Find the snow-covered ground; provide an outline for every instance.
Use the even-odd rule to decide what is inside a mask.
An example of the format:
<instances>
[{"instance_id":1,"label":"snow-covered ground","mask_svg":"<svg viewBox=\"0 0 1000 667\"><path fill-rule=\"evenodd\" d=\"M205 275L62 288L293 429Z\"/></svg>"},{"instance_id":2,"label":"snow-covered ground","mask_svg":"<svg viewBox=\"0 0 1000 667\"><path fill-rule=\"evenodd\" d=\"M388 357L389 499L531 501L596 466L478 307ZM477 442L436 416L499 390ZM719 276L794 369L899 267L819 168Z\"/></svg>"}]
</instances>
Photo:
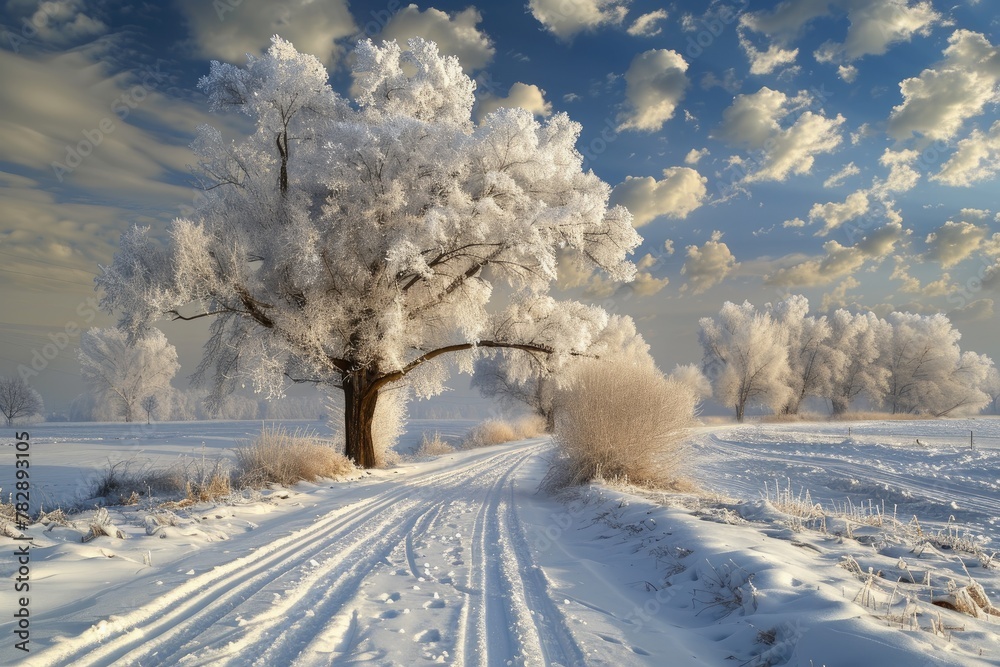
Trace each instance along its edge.
<instances>
[{"instance_id":1,"label":"snow-covered ground","mask_svg":"<svg viewBox=\"0 0 1000 667\"><path fill-rule=\"evenodd\" d=\"M71 523L30 526L30 593L15 593L18 540L0 536L1 664L58 665L415 665L433 663L468 665L965 665L997 664L1000 620L984 612L978 617L930 604L980 597L1000 601L999 558L989 560L1000 539L1000 422L992 420L851 423L823 423L704 427L693 431L691 472L706 493L680 496L595 485L553 498L536 491L553 451L545 438L412 461L343 481L296 485L229 504L207 503L170 511L145 500L134 506L110 508L109 519L123 536L80 541L95 510L70 516ZM83 502L96 473L121 458L178 466L192 457L228 455L227 449L260 431L260 422L166 424L133 430L124 425L45 424L31 427L31 487L46 508ZM416 422L400 446L408 451L425 431L457 439L470 422ZM0 487L12 489L14 452L12 433L0 435ZM17 651L15 611L27 595L31 653ZM323 425L298 423L289 426L323 432Z\"/></svg>"}]
</instances>

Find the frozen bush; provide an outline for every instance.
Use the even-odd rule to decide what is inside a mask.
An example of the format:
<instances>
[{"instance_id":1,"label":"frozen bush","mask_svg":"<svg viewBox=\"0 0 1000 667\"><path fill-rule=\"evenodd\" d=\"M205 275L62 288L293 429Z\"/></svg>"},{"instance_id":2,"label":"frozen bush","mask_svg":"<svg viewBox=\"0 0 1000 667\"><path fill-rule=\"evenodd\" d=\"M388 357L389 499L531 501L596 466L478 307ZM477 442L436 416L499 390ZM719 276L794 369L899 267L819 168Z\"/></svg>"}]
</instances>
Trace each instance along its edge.
<instances>
[{"instance_id":1,"label":"frozen bush","mask_svg":"<svg viewBox=\"0 0 1000 667\"><path fill-rule=\"evenodd\" d=\"M682 456L682 440L685 428L693 422L696 397L688 384L666 378L652 365L619 365L594 360L582 365L573 384L557 392L556 428L554 438L562 455L547 476L546 485L553 488L584 483L596 479L615 480L653 487L678 487L681 481L679 470Z\"/></svg>"},{"instance_id":2,"label":"frozen bush","mask_svg":"<svg viewBox=\"0 0 1000 667\"><path fill-rule=\"evenodd\" d=\"M441 437L439 432L435 432L431 438L426 431L422 437L422 442L414 454L418 457L422 457L437 456L452 453L456 450Z\"/></svg>"}]
</instances>

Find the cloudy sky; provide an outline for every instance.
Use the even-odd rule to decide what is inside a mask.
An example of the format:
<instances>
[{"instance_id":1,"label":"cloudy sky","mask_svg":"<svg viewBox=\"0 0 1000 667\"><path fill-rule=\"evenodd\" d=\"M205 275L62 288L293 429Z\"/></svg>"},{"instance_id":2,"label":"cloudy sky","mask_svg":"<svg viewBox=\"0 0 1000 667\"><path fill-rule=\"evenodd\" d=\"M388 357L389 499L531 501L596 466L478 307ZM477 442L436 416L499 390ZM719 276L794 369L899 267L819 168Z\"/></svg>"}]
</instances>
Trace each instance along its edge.
<instances>
[{"instance_id":1,"label":"cloudy sky","mask_svg":"<svg viewBox=\"0 0 1000 667\"><path fill-rule=\"evenodd\" d=\"M610 285L599 276L561 275L564 292L634 316L663 368L699 359L697 318L717 312L724 300L774 301L790 293L804 293L818 313L840 307L949 313L963 334L964 346L1000 358L995 300L1000 289L1000 202L996 181L1000 167L1000 10L987 0L748 0L744 1L556 0L419 4L333 0L173 0L161 3L122 3L105 0L7 0L0 22L0 376L28 367L50 410L63 410L82 388L75 351L80 329L114 322L96 309L92 278L112 256L120 233L135 223L164 228L172 218L188 214L196 197L187 168L194 128L207 122L238 133L239 119L213 116L195 85L213 59L242 64L247 53L261 53L276 33L327 62L335 89L349 91L351 50L358 38L403 39L418 35L434 40L478 82L477 118L500 105L520 105L543 117L563 110L584 126L579 146L589 167L614 187L613 200L629 207L645 240L636 257L641 276L630 286ZM198 360L204 329L179 323L163 326L189 373Z\"/></svg>"}]
</instances>

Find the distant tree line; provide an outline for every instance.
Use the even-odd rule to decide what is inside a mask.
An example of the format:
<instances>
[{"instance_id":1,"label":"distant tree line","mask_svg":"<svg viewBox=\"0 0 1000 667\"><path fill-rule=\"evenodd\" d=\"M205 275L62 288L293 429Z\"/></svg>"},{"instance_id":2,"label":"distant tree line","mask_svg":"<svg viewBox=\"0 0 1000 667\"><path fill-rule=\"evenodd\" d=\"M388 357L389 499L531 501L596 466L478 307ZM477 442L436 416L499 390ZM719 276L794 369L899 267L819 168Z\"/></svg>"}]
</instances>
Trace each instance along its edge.
<instances>
[{"instance_id":1,"label":"distant tree line","mask_svg":"<svg viewBox=\"0 0 1000 667\"><path fill-rule=\"evenodd\" d=\"M796 295L759 309L748 301L740 305L727 301L717 316L700 319L700 341L703 349L702 370L710 380L714 397L734 410L737 420L742 421L748 406L761 406L778 414L797 414L806 398L825 399L833 414L843 414L860 402L896 414L928 414L939 417L976 414L1000 397L1000 376L990 356L960 350L960 334L944 314L924 315L895 311L883 319L870 312L853 313L840 308L829 316L809 315L809 302L804 296Z\"/></svg>"}]
</instances>

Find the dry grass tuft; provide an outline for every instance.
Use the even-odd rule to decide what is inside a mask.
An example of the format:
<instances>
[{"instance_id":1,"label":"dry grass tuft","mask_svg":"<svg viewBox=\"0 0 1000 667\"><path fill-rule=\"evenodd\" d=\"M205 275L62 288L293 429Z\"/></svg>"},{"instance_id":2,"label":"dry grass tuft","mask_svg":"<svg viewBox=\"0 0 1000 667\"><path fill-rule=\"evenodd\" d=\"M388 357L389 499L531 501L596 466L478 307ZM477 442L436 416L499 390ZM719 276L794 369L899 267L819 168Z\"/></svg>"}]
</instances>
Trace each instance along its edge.
<instances>
[{"instance_id":1,"label":"dry grass tuft","mask_svg":"<svg viewBox=\"0 0 1000 667\"><path fill-rule=\"evenodd\" d=\"M413 454L419 457L439 456L455 452L454 447L448 443L441 437L439 432L436 431L431 438L426 431L422 437L422 441L419 447Z\"/></svg>"},{"instance_id":2,"label":"dry grass tuft","mask_svg":"<svg viewBox=\"0 0 1000 667\"><path fill-rule=\"evenodd\" d=\"M557 391L555 440L564 458L546 477L545 486L551 489L580 484L599 479L622 482L657 488L672 488L678 485L683 451L682 443L686 428L693 423L696 398L687 385L664 377L655 367L615 365L594 361L582 365L572 386Z\"/></svg>"},{"instance_id":3,"label":"dry grass tuft","mask_svg":"<svg viewBox=\"0 0 1000 667\"><path fill-rule=\"evenodd\" d=\"M530 414L518 418L512 425L516 440L520 440L538 437L546 434L546 425L545 418L536 414Z\"/></svg>"},{"instance_id":4,"label":"dry grass tuft","mask_svg":"<svg viewBox=\"0 0 1000 667\"><path fill-rule=\"evenodd\" d=\"M265 429L254 443L235 449L237 485L241 488L263 488L270 484L292 485L300 481L314 481L320 478L334 478L349 475L355 470L353 463L332 446L311 435L291 434L280 428Z\"/></svg>"},{"instance_id":5,"label":"dry grass tuft","mask_svg":"<svg viewBox=\"0 0 1000 667\"><path fill-rule=\"evenodd\" d=\"M896 414L880 412L870 412L848 412L837 415L832 415L828 418L832 421L896 421L919 420L932 420L937 418L929 414Z\"/></svg>"},{"instance_id":6,"label":"dry grass tuft","mask_svg":"<svg viewBox=\"0 0 1000 667\"><path fill-rule=\"evenodd\" d=\"M473 427L466 435L461 445L463 449L470 449L495 445L513 441L519 439L514 427L508 422L497 419L489 419Z\"/></svg>"}]
</instances>

